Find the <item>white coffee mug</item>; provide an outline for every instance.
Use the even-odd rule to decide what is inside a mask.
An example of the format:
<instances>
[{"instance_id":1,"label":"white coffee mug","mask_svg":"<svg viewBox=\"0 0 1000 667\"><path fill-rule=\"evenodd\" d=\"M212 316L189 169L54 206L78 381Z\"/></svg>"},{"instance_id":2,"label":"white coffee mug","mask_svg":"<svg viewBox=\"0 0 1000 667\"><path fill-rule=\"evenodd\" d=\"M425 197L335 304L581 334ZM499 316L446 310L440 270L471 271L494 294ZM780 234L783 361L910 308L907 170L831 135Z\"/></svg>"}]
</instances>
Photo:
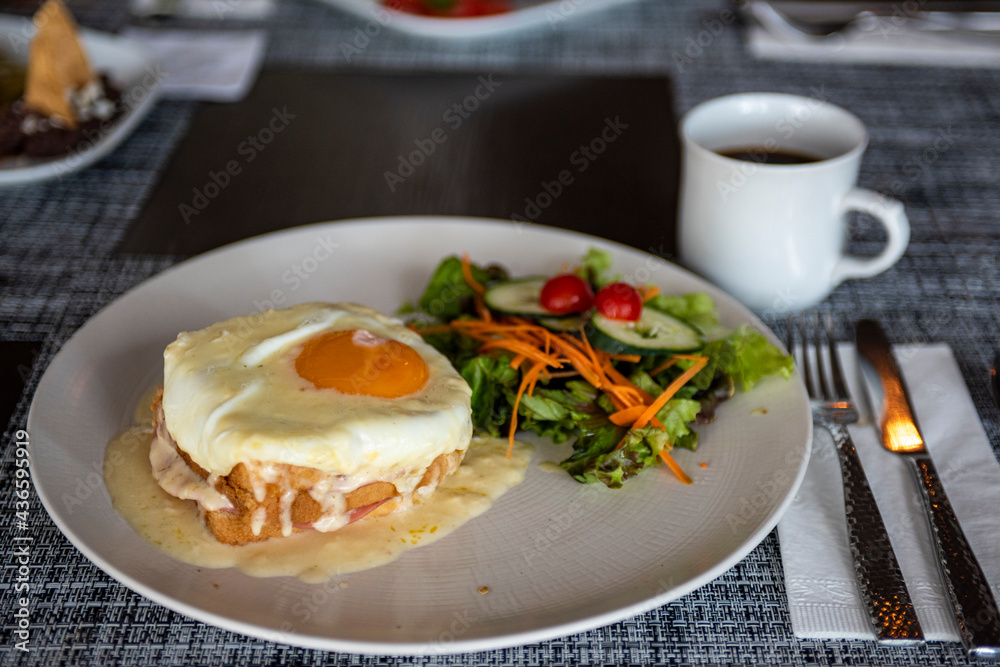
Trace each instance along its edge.
<instances>
[{"instance_id":1,"label":"white coffee mug","mask_svg":"<svg viewBox=\"0 0 1000 667\"><path fill-rule=\"evenodd\" d=\"M873 276L888 269L903 255L909 239L909 224L900 202L855 186L867 139L866 128L855 115L819 99L781 94L749 93L716 98L693 108L681 122L683 159L678 228L681 262L757 311L786 312L806 308L825 298L839 283L847 279ZM854 210L866 212L883 224L889 240L881 253L871 258L845 255L847 212ZM799 157L813 161L779 165L778 160L796 161Z\"/></svg>"}]
</instances>

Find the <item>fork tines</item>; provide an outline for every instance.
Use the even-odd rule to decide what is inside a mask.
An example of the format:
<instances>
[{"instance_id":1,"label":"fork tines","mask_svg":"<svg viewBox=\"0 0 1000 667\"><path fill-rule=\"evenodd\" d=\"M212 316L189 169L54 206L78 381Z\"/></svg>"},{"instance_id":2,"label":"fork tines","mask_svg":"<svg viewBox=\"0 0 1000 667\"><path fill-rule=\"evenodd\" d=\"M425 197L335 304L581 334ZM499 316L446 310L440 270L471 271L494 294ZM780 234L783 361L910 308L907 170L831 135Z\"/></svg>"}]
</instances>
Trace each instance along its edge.
<instances>
[{"instance_id":1,"label":"fork tines","mask_svg":"<svg viewBox=\"0 0 1000 667\"><path fill-rule=\"evenodd\" d=\"M810 397L816 400L834 401L846 399L849 395L841 369L839 354L833 331L833 321L830 312L824 312L822 327L819 312L813 312L810 316L797 319L789 314L786 325L786 340L789 353L795 357L802 372L803 379ZM797 328L801 344L797 356L795 342Z\"/></svg>"}]
</instances>

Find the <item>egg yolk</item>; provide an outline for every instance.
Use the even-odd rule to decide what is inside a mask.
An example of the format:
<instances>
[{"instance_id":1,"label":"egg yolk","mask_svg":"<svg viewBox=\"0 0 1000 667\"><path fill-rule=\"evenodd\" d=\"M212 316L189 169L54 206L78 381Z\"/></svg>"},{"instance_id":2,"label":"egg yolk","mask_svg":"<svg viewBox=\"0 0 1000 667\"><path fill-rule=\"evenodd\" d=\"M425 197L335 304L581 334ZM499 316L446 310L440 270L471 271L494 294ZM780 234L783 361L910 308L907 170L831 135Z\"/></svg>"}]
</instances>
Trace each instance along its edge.
<instances>
[{"instance_id":1,"label":"egg yolk","mask_svg":"<svg viewBox=\"0 0 1000 667\"><path fill-rule=\"evenodd\" d=\"M353 329L327 333L308 340L294 362L297 374L320 389L333 389L344 394L358 394L383 398L396 398L419 391L425 384L429 375L426 363L414 349L404 343L377 335L363 329Z\"/></svg>"}]
</instances>

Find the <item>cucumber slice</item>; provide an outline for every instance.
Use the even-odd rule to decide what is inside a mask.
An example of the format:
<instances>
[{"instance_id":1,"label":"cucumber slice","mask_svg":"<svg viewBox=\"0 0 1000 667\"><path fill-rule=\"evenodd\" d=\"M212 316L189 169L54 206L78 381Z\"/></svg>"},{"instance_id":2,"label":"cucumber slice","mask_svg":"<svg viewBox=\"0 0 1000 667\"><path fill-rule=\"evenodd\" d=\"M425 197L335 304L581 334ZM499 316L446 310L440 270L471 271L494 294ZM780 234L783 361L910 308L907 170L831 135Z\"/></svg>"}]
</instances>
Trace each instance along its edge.
<instances>
[{"instance_id":1,"label":"cucumber slice","mask_svg":"<svg viewBox=\"0 0 1000 667\"><path fill-rule=\"evenodd\" d=\"M531 318L559 318L563 317L545 309L540 303L540 294L548 278L544 277L529 277L499 283L488 287L483 297L486 304L490 309L509 315Z\"/></svg>"},{"instance_id":2,"label":"cucumber slice","mask_svg":"<svg viewBox=\"0 0 1000 667\"><path fill-rule=\"evenodd\" d=\"M587 332L591 342L595 347L613 354L657 355L675 352L689 352L699 349L705 344L700 332L686 322L651 308L644 308L639 319L634 322L609 319L598 313L593 316Z\"/></svg>"},{"instance_id":3,"label":"cucumber slice","mask_svg":"<svg viewBox=\"0 0 1000 667\"><path fill-rule=\"evenodd\" d=\"M572 314L573 316L553 316L538 319L538 323L550 330L557 332L564 333L568 332L573 333L577 332L589 322L589 317L576 314Z\"/></svg>"}]
</instances>

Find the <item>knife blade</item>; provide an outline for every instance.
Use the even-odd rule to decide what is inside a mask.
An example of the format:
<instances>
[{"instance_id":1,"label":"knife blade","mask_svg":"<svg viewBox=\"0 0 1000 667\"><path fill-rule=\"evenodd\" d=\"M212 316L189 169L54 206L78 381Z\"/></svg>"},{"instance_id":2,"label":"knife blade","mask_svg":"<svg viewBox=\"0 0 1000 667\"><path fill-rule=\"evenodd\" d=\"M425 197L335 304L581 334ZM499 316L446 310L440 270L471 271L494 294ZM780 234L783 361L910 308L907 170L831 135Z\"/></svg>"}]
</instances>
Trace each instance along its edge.
<instances>
[{"instance_id":1,"label":"knife blade","mask_svg":"<svg viewBox=\"0 0 1000 667\"><path fill-rule=\"evenodd\" d=\"M929 454L913 412L907 389L885 333L875 320L860 320L856 328L856 344L862 379L885 448L906 458L921 492L942 577L956 616L962 642L970 656L996 659L1000 658L1000 612L985 576L962 530Z\"/></svg>"}]
</instances>

